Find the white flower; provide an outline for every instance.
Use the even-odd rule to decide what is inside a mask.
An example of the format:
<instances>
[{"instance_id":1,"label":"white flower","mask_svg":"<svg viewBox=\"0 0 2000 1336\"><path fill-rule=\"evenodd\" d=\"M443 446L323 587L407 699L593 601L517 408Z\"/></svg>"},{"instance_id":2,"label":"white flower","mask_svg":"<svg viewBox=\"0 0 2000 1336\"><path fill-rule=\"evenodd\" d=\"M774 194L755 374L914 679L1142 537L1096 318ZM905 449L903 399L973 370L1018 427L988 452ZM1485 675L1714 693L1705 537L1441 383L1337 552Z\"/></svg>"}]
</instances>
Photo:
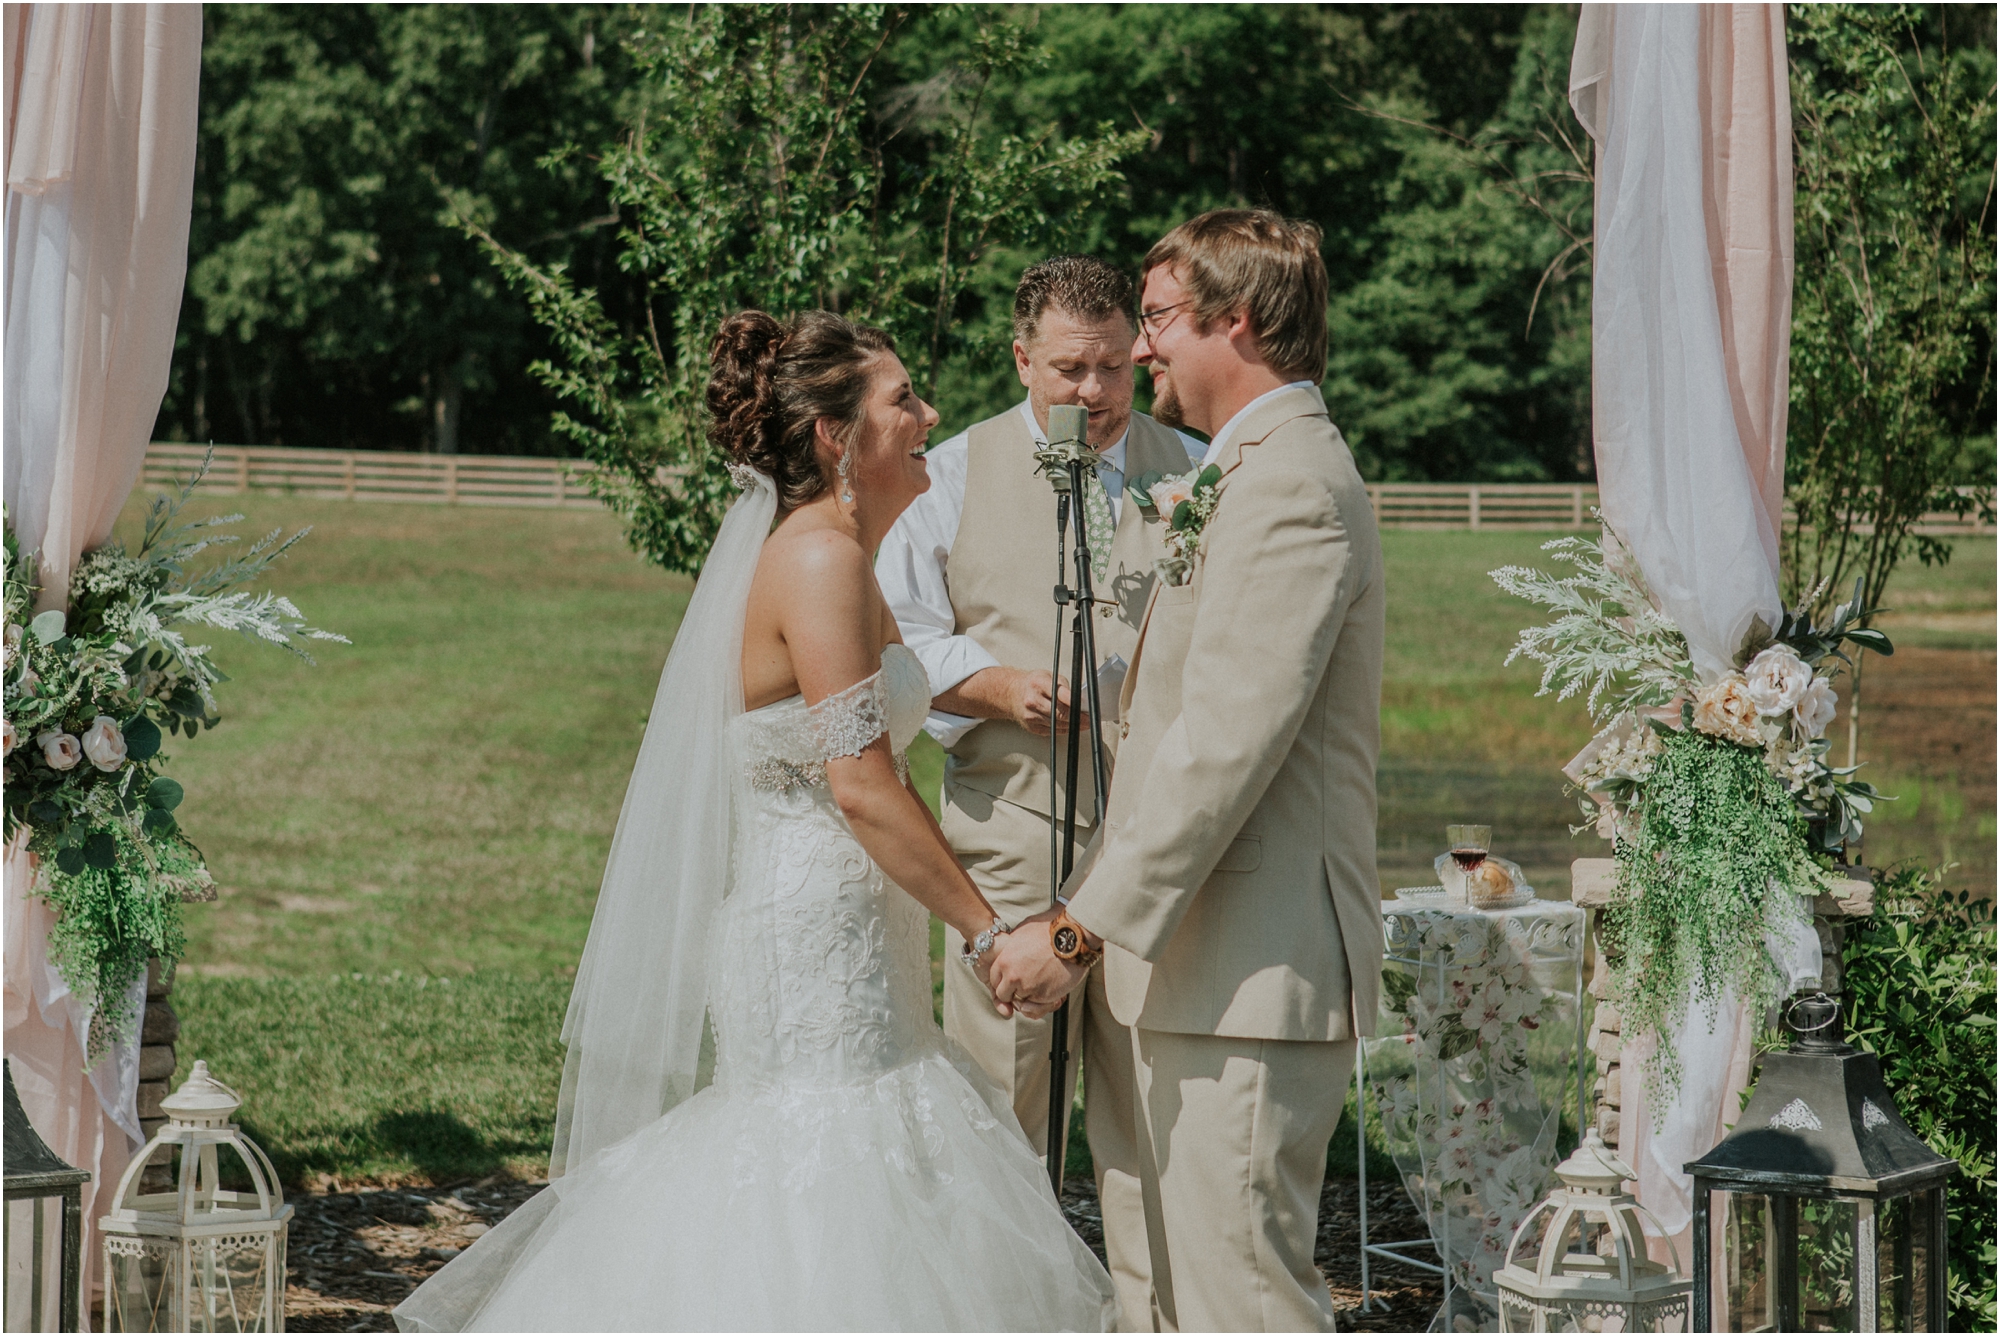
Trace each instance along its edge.
<instances>
[{"instance_id":1,"label":"white flower","mask_svg":"<svg viewBox=\"0 0 2000 1336\"><path fill-rule=\"evenodd\" d=\"M10 720L0 721L0 730L4 730L4 750L0 750L0 755L10 755L16 742L16 729Z\"/></svg>"},{"instance_id":2,"label":"white flower","mask_svg":"<svg viewBox=\"0 0 2000 1336\"><path fill-rule=\"evenodd\" d=\"M1765 743L1757 728L1757 707L1751 700L1744 675L1733 673L1698 692L1693 724L1695 728L1703 733L1747 746L1760 747Z\"/></svg>"},{"instance_id":3,"label":"white flower","mask_svg":"<svg viewBox=\"0 0 2000 1336\"><path fill-rule=\"evenodd\" d=\"M127 760L127 745L115 719L107 715L100 715L95 718L82 737L81 744L84 753L97 769L108 772L118 770Z\"/></svg>"},{"instance_id":4,"label":"white flower","mask_svg":"<svg viewBox=\"0 0 2000 1336\"><path fill-rule=\"evenodd\" d=\"M36 736L36 744L42 748L44 759L51 768L58 771L66 771L75 767L83 757L82 745L76 737L66 732L52 730Z\"/></svg>"},{"instance_id":5,"label":"white flower","mask_svg":"<svg viewBox=\"0 0 2000 1336\"><path fill-rule=\"evenodd\" d=\"M1837 712L1837 693L1827 679L1815 677L1793 708L1794 718L1807 739L1819 737L1832 722Z\"/></svg>"},{"instance_id":6,"label":"white flower","mask_svg":"<svg viewBox=\"0 0 2000 1336\"><path fill-rule=\"evenodd\" d=\"M1806 693L1814 678L1813 672L1789 645L1775 644L1758 654L1747 667L1745 677L1748 695L1761 715L1781 715L1793 709Z\"/></svg>"},{"instance_id":7,"label":"white flower","mask_svg":"<svg viewBox=\"0 0 2000 1336\"><path fill-rule=\"evenodd\" d=\"M1194 473L1185 476L1167 477L1154 484L1149 490L1155 508L1162 517L1170 519L1179 503L1192 498Z\"/></svg>"}]
</instances>

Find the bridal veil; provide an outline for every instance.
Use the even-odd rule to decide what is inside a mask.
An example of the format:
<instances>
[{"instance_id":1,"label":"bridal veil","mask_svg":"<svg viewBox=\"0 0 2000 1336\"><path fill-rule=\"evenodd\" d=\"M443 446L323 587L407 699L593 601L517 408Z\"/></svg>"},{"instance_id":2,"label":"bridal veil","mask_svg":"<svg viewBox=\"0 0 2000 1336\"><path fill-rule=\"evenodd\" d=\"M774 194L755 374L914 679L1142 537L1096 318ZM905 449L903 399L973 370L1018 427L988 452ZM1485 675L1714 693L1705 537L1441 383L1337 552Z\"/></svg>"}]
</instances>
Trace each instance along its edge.
<instances>
[{"instance_id":1,"label":"bridal veil","mask_svg":"<svg viewBox=\"0 0 2000 1336\"><path fill-rule=\"evenodd\" d=\"M552 1179L652 1122L696 1091L706 1012L707 949L711 924L729 889L732 779L726 770L730 721L743 712L741 658L748 594L778 506L773 480L734 464L730 470L744 490L728 512L696 585L666 663L615 834L562 1034L567 1047L550 1165Z\"/></svg>"}]
</instances>

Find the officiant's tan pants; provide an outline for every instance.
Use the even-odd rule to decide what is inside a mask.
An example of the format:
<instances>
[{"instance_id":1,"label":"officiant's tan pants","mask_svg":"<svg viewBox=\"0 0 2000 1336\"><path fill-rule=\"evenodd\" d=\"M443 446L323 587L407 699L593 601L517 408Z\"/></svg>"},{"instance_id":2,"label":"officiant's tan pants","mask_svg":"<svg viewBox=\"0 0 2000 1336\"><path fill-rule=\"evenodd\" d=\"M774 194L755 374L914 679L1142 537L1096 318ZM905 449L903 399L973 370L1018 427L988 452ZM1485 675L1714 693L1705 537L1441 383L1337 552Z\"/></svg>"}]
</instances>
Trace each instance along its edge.
<instances>
[{"instance_id":1,"label":"officiant's tan pants","mask_svg":"<svg viewBox=\"0 0 2000 1336\"><path fill-rule=\"evenodd\" d=\"M1354 1042L1297 1042L1169 1033L1141 1029L1133 1032L1142 1122L1142 1193L1160 1327L1164 1331L1333 1331L1331 1297L1313 1256L1328 1147L1341 1113L1357 1047Z\"/></svg>"},{"instance_id":2,"label":"officiant's tan pants","mask_svg":"<svg viewBox=\"0 0 2000 1336\"><path fill-rule=\"evenodd\" d=\"M1073 999L1070 1011L1070 1094L1063 1107L1072 1109L1075 1082L1081 1073L1085 1094L1085 1121L1102 1215L1108 1265L1121 1309L1121 1331L1152 1330L1150 1260L1139 1178L1138 1107L1135 1094L1131 1032L1115 1020L1106 1001L1101 965ZM960 935L947 928L943 1018L945 1030L1011 1098L1016 1115L1038 1154L1047 1154L1051 1022L999 1017L984 986L955 959L964 947ZM951 846L998 914L1011 924L1050 906L1049 819L1009 803L968 792L962 807L948 791L941 826Z\"/></svg>"}]
</instances>

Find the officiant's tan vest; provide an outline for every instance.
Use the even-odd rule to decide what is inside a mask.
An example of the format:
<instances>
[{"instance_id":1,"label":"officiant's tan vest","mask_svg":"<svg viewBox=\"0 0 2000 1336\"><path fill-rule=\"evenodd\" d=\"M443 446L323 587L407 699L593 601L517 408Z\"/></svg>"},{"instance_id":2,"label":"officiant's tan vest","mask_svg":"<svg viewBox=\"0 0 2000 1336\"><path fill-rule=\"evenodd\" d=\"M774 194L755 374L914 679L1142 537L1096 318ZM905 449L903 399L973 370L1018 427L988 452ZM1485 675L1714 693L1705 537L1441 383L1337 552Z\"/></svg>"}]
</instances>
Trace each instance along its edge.
<instances>
[{"instance_id":1,"label":"officiant's tan vest","mask_svg":"<svg viewBox=\"0 0 2000 1336\"><path fill-rule=\"evenodd\" d=\"M1049 670L1058 631L1052 592L1057 580L1055 492L1034 459L1035 442L1017 406L969 429L965 500L946 571L957 634L969 636L1008 667ZM981 721L949 749L944 782L947 801L955 788L969 789L1048 816L1061 816L1061 789L1051 811L1048 762L1050 739L1035 736L1011 720ZM1105 578L1093 592L1101 602L1093 625L1098 664L1116 655L1130 663L1155 578L1154 562L1165 554L1160 517L1127 496L1121 507ZM1131 414L1123 468L1128 481L1150 472L1184 474L1191 465L1180 435L1141 413ZM1080 764L1078 822L1092 824L1094 786L1086 741ZM1103 728L1107 759L1119 740L1116 727ZM1060 672L1070 673L1070 646L1065 634ZM1072 542L1080 519L1072 513Z\"/></svg>"}]
</instances>

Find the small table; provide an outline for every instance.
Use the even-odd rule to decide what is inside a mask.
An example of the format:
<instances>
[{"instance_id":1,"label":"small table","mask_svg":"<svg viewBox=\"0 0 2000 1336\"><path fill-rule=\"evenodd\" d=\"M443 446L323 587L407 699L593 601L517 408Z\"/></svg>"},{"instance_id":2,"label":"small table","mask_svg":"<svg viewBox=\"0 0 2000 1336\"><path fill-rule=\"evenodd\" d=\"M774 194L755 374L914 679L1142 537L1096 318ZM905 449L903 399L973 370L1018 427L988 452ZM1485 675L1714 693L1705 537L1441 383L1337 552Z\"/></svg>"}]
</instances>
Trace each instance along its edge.
<instances>
[{"instance_id":1,"label":"small table","mask_svg":"<svg viewBox=\"0 0 2000 1336\"><path fill-rule=\"evenodd\" d=\"M1537 900L1491 912L1451 903L1442 888L1414 888L1383 904L1385 951L1377 1035L1357 1046L1357 1107L1363 1118L1360 1152L1363 1304L1368 1305L1370 1255L1441 1275L1446 1291L1437 1329L1498 1330L1491 1275L1503 1262L1515 1228L1551 1184L1564 1108L1573 1106L1578 1130L1586 1123L1583 977L1586 911L1569 902ZM1380 1117L1381 1132L1409 1193L1429 1221L1430 1239L1371 1244L1366 1215L1366 1109L1371 1094ZM1433 1249L1436 1264L1408 1257L1403 1249Z\"/></svg>"}]
</instances>

